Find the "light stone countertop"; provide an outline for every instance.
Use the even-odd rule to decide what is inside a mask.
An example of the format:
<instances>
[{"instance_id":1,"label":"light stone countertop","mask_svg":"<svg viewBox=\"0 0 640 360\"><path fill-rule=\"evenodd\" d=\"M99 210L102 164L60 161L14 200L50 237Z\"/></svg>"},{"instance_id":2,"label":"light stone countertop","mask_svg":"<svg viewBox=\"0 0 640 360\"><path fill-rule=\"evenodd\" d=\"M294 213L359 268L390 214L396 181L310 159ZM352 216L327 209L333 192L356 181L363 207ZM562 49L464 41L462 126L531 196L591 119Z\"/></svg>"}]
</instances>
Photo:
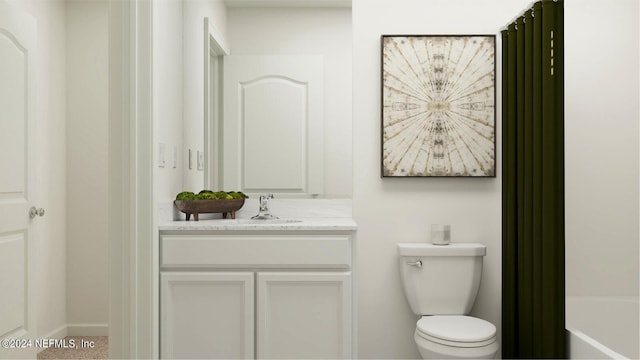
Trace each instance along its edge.
<instances>
[{"instance_id":1,"label":"light stone countertop","mask_svg":"<svg viewBox=\"0 0 640 360\"><path fill-rule=\"evenodd\" d=\"M220 214L200 214L200 221L194 221L193 216L190 221L185 221L185 215L177 211L171 202L161 204L159 211L159 231L166 231L353 231L357 230L357 225L353 219L350 199L276 199L270 200L270 210L273 215L280 218L276 220L254 220L250 218L258 213L258 199L247 199L243 207L236 214L236 219L222 219Z\"/></svg>"},{"instance_id":2,"label":"light stone countertop","mask_svg":"<svg viewBox=\"0 0 640 360\"><path fill-rule=\"evenodd\" d=\"M277 220L253 220L244 218L240 219L214 219L194 221L179 220L167 222L159 224L159 231L267 231L353 231L357 230L357 225L353 219L344 217L346 218L281 218Z\"/></svg>"}]
</instances>

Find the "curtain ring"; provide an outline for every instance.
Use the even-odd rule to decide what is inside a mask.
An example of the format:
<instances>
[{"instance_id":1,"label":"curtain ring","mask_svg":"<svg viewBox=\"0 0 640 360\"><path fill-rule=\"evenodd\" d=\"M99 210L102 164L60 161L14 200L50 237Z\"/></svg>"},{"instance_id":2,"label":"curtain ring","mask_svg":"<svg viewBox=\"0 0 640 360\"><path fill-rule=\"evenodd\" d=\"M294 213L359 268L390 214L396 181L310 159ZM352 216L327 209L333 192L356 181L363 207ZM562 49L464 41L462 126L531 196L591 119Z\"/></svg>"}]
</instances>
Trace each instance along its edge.
<instances>
[{"instance_id":1,"label":"curtain ring","mask_svg":"<svg viewBox=\"0 0 640 360\"><path fill-rule=\"evenodd\" d=\"M531 10L531 17L533 18L535 15L533 7Z\"/></svg>"}]
</instances>

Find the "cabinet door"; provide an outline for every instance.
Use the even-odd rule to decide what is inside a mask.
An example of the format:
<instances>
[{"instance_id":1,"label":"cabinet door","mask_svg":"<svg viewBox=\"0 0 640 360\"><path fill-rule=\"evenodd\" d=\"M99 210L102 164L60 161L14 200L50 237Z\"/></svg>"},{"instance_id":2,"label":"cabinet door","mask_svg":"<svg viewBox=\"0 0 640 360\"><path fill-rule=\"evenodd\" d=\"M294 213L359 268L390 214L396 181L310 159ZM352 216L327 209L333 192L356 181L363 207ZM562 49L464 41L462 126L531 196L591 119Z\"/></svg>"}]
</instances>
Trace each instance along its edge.
<instances>
[{"instance_id":1,"label":"cabinet door","mask_svg":"<svg viewBox=\"0 0 640 360\"><path fill-rule=\"evenodd\" d=\"M291 358L305 359L316 358L328 359L335 358L351 358L351 335L352 331L351 298L351 272L330 273L310 272L260 272L257 276L258 289L257 300L257 355L259 359L276 358L280 359Z\"/></svg>"},{"instance_id":2,"label":"cabinet door","mask_svg":"<svg viewBox=\"0 0 640 360\"><path fill-rule=\"evenodd\" d=\"M161 357L168 359L219 359L254 358L254 273L248 272L161 272Z\"/></svg>"}]
</instances>

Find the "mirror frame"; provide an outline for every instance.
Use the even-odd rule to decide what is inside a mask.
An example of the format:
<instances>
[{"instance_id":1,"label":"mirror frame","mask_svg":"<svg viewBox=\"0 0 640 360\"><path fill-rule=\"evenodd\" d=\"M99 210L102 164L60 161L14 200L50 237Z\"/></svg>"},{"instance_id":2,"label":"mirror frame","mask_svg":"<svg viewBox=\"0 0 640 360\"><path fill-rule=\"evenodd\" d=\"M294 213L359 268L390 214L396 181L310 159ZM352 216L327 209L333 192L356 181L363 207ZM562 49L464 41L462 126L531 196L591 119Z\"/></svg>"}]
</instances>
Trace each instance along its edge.
<instances>
[{"instance_id":1,"label":"mirror frame","mask_svg":"<svg viewBox=\"0 0 640 360\"><path fill-rule=\"evenodd\" d=\"M220 128L222 109L222 101L221 65L223 57L230 54L229 47L222 33L215 28L209 18L205 16L204 21L203 71L204 85L203 113L204 129L204 188L213 189L212 184L213 177L221 177L214 171L221 162L220 150L216 152L218 158L211 156L212 152L214 146L221 150L220 144L214 144L212 139L216 139ZM218 63L213 69L211 65L211 57L217 57ZM212 75L218 74L218 81L212 81ZM212 99L214 99L215 106L212 106Z\"/></svg>"}]
</instances>

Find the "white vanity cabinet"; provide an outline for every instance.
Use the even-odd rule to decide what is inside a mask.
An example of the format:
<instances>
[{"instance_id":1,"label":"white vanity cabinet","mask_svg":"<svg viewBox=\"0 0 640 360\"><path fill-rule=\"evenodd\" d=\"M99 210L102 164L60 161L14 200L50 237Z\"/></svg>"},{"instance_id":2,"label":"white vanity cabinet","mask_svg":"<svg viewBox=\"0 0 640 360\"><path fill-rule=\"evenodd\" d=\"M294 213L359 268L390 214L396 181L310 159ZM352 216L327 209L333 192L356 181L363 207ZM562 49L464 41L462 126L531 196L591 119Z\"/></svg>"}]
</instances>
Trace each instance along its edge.
<instances>
[{"instance_id":1,"label":"white vanity cabinet","mask_svg":"<svg viewBox=\"0 0 640 360\"><path fill-rule=\"evenodd\" d=\"M255 231L177 232L160 232L160 358L208 358L310 359L355 358L352 345L353 323L352 275L353 237L350 232L320 231Z\"/></svg>"}]
</instances>

